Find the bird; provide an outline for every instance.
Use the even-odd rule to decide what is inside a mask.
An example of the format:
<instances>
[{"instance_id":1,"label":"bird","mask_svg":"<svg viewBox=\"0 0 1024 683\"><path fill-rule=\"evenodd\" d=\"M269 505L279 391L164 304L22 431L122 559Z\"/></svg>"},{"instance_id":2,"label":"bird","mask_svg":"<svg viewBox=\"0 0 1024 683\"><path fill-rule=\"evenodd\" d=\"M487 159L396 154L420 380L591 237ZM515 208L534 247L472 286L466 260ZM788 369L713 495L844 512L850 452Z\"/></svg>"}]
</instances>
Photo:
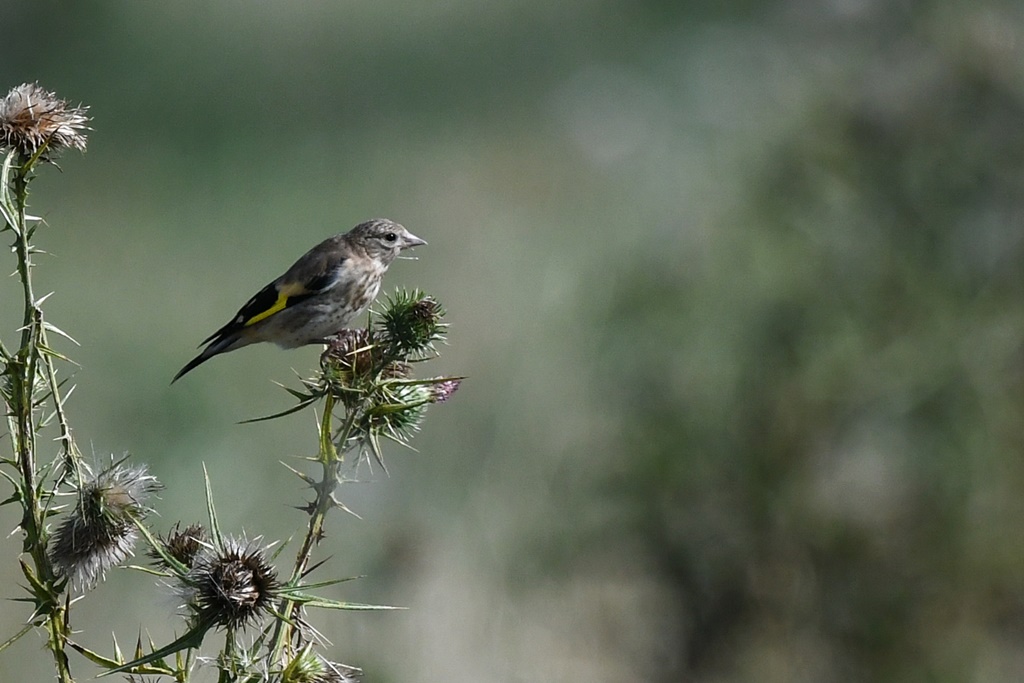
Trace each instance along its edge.
<instances>
[{"instance_id":1,"label":"bird","mask_svg":"<svg viewBox=\"0 0 1024 683\"><path fill-rule=\"evenodd\" d=\"M384 274L401 251L428 244L397 223L387 219L377 218L359 224L349 231L326 239L301 256L285 273L262 288L243 305L234 317L200 344L203 350L176 374L171 384L214 356L260 342L272 342L285 349L326 342L370 306L378 294Z\"/></svg>"}]
</instances>

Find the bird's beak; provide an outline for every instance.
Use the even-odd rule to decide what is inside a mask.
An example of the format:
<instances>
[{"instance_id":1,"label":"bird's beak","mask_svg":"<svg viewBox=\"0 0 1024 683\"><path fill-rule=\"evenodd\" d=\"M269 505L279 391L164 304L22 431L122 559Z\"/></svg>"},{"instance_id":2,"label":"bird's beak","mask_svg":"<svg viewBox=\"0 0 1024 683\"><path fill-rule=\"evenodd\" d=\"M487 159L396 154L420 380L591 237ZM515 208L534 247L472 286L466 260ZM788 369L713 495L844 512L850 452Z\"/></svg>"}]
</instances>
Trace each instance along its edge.
<instances>
[{"instance_id":1,"label":"bird's beak","mask_svg":"<svg viewBox=\"0 0 1024 683\"><path fill-rule=\"evenodd\" d=\"M426 241L410 233L406 234L404 248L410 248L427 245Z\"/></svg>"}]
</instances>

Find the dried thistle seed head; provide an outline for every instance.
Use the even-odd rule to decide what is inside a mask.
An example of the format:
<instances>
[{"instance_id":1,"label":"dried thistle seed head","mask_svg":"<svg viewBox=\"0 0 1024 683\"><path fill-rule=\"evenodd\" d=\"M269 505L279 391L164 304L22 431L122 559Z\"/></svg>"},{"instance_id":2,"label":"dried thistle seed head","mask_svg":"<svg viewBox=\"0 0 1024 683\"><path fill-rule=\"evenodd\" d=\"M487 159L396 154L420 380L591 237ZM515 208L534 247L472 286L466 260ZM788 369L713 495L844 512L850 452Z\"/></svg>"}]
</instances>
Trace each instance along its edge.
<instances>
[{"instance_id":1,"label":"dried thistle seed head","mask_svg":"<svg viewBox=\"0 0 1024 683\"><path fill-rule=\"evenodd\" d=\"M160 488L159 482L147 472L145 466L130 467L117 463L97 475L80 483L78 487L78 504L57 529L49 548L50 559L56 570L80 588L91 588L104 577L107 570L131 556L137 533L132 519L143 518L150 510L143 504L149 495Z\"/></svg>"},{"instance_id":2,"label":"dried thistle seed head","mask_svg":"<svg viewBox=\"0 0 1024 683\"><path fill-rule=\"evenodd\" d=\"M166 553L185 566L191 568L198 553L208 545L208 538L205 528L200 524L192 524L180 530L180 523L176 523L167 535L158 539ZM151 549L147 553L159 566L167 568L167 564L157 552Z\"/></svg>"},{"instance_id":3,"label":"dried thistle seed head","mask_svg":"<svg viewBox=\"0 0 1024 683\"><path fill-rule=\"evenodd\" d=\"M50 560L58 574L67 578L78 588L83 590L92 588L105 577L107 570L119 564L131 556L137 537L134 527L129 523L108 520L98 523L90 523L82 516L72 513L58 528L49 549Z\"/></svg>"},{"instance_id":4,"label":"dried thistle seed head","mask_svg":"<svg viewBox=\"0 0 1024 683\"><path fill-rule=\"evenodd\" d=\"M0 102L0 146L16 150L26 157L30 157L45 147L45 156L53 156L67 148L85 151L87 140L85 133L89 119L86 115L87 107L75 107L34 83L26 83L12 89Z\"/></svg>"},{"instance_id":5,"label":"dried thistle seed head","mask_svg":"<svg viewBox=\"0 0 1024 683\"><path fill-rule=\"evenodd\" d=\"M278 596L280 585L276 572L267 559L265 549L259 545L259 539L251 540L225 538L221 548L207 548L198 554L186 579L189 604L199 622L234 629L242 628L259 619L267 613Z\"/></svg>"}]
</instances>

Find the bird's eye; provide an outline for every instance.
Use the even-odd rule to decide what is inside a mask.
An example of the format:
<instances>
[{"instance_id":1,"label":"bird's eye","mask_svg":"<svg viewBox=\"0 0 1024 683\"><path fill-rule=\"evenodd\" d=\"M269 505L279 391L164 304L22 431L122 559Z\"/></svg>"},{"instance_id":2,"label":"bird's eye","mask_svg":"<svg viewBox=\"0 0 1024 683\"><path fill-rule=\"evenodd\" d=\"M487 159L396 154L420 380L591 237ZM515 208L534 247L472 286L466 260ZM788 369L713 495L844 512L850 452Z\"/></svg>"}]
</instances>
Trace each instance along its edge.
<instances>
[{"instance_id":1,"label":"bird's eye","mask_svg":"<svg viewBox=\"0 0 1024 683\"><path fill-rule=\"evenodd\" d=\"M397 239L396 233L392 232L387 232L383 237L384 241L388 243L394 243Z\"/></svg>"}]
</instances>

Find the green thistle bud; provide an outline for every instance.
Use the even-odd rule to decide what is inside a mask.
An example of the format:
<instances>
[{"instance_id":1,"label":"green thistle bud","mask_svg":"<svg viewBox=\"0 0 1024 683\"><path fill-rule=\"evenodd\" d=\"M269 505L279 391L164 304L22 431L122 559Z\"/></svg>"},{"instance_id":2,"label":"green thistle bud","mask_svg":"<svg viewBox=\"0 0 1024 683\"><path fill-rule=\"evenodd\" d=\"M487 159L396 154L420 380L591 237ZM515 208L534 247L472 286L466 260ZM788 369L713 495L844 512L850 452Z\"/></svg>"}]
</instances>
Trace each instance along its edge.
<instances>
[{"instance_id":1,"label":"green thistle bud","mask_svg":"<svg viewBox=\"0 0 1024 683\"><path fill-rule=\"evenodd\" d=\"M282 672L281 683L354 683L361 678L362 671L357 668L329 661L314 653L311 646L307 645L291 660Z\"/></svg>"},{"instance_id":2,"label":"green thistle bud","mask_svg":"<svg viewBox=\"0 0 1024 683\"><path fill-rule=\"evenodd\" d=\"M408 292L399 291L386 302L385 309L377 322L377 329L390 357L402 359L425 356L432 352L434 343L443 340L447 325L441 322L445 312L442 306L434 299L418 291Z\"/></svg>"},{"instance_id":3,"label":"green thistle bud","mask_svg":"<svg viewBox=\"0 0 1024 683\"><path fill-rule=\"evenodd\" d=\"M404 441L408 440L414 431L418 430L428 403L432 402L432 395L428 388L419 384L410 385L404 384L393 387L385 385L381 387L371 404L364 413L361 427L364 432L373 435L383 434Z\"/></svg>"}]
</instances>

